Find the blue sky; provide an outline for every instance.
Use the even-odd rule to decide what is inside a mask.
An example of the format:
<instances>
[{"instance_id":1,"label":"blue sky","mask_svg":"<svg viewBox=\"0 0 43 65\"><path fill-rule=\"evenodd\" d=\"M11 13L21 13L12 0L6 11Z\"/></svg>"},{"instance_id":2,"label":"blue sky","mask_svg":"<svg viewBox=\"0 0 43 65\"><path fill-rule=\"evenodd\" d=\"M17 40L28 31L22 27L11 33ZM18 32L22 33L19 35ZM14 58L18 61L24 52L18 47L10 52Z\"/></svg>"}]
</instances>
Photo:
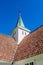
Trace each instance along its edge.
<instances>
[{"instance_id":1,"label":"blue sky","mask_svg":"<svg viewBox=\"0 0 43 65\"><path fill-rule=\"evenodd\" d=\"M10 35L10 31L11 32L13 28L15 28L17 21L18 17L18 13L19 9L21 10L22 18L24 23L26 27L32 31L36 29L38 27L42 25L43 25L43 0L0 0L0 33L3 34Z\"/></svg>"}]
</instances>

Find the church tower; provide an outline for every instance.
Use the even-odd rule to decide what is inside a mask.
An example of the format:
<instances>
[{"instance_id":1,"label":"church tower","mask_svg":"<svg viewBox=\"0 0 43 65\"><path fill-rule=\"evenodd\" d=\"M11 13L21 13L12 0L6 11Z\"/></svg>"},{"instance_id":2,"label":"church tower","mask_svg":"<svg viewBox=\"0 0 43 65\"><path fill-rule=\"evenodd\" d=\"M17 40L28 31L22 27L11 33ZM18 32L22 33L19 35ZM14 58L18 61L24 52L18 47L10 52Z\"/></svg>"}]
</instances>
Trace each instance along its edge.
<instances>
[{"instance_id":1,"label":"church tower","mask_svg":"<svg viewBox=\"0 0 43 65\"><path fill-rule=\"evenodd\" d=\"M30 33L30 32L31 31L26 28L25 28L22 18L20 13L19 15L16 26L14 30L12 32L12 37L16 40L17 44L21 44L20 43L23 39L24 37Z\"/></svg>"}]
</instances>

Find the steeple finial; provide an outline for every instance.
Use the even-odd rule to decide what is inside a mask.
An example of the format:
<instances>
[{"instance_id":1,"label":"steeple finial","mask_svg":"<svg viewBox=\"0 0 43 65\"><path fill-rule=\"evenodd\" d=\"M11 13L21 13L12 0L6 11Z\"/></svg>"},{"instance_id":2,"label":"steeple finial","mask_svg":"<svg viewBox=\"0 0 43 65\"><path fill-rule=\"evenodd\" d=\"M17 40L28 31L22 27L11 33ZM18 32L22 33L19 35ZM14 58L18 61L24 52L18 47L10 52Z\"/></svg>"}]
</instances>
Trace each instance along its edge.
<instances>
[{"instance_id":1,"label":"steeple finial","mask_svg":"<svg viewBox=\"0 0 43 65\"><path fill-rule=\"evenodd\" d=\"M22 18L21 13L21 11L19 9L18 18L17 22L16 27L20 27L25 28Z\"/></svg>"},{"instance_id":2,"label":"steeple finial","mask_svg":"<svg viewBox=\"0 0 43 65\"><path fill-rule=\"evenodd\" d=\"M21 15L21 10L19 10L19 18Z\"/></svg>"}]
</instances>

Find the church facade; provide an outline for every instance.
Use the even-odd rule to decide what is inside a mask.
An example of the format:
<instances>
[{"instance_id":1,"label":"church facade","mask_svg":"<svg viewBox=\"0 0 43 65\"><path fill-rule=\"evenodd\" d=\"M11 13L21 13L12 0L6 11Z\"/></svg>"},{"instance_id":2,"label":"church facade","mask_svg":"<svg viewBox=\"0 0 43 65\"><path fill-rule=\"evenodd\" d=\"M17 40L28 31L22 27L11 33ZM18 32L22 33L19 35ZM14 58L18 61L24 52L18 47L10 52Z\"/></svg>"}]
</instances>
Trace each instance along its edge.
<instances>
[{"instance_id":1,"label":"church facade","mask_svg":"<svg viewBox=\"0 0 43 65\"><path fill-rule=\"evenodd\" d=\"M4 38L4 35L0 36L0 40L2 40L2 41L0 41L2 43L0 44L0 65L43 65L43 25L31 33L30 33L30 30L26 28L23 22L21 15L19 15L15 29L11 32L11 35L12 35L11 39L5 36ZM3 45L4 43L5 45ZM1 49L3 49L1 50ZM3 39L2 39L3 38ZM7 41L6 40L7 40ZM9 40L9 41L8 41ZM1 44L2 44L2 45ZM2 47L1 46L2 46ZM3 50L4 49L4 50ZM3 51L2 50L3 50Z\"/></svg>"}]
</instances>

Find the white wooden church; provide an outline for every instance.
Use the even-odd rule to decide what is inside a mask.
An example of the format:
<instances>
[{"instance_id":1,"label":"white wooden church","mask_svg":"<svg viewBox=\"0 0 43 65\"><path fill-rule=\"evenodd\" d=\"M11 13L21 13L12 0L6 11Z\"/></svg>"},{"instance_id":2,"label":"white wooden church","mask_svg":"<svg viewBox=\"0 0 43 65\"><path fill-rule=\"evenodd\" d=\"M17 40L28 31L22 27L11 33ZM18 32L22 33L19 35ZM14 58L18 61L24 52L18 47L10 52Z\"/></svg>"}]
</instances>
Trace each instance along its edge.
<instances>
[{"instance_id":1,"label":"white wooden church","mask_svg":"<svg viewBox=\"0 0 43 65\"><path fill-rule=\"evenodd\" d=\"M23 22L21 15L19 15L18 20L16 26L16 28L12 31L12 35L15 40L16 40L17 44L22 44L22 42L20 42L24 39L26 38L25 37L31 34L29 29L26 28ZM20 59L19 61L15 62L14 61L14 65L43 65L43 53L41 54L40 54L27 58L21 59L23 60ZM26 39L23 43L26 41L27 42L28 42ZM27 44L28 43L26 43L26 44ZM30 44L30 43L29 42L29 44ZM25 46L25 45L24 44L24 46ZM28 47L27 48L28 50ZM31 50L30 49L30 51L31 51ZM34 51L33 50L33 52L34 52Z\"/></svg>"},{"instance_id":2,"label":"white wooden church","mask_svg":"<svg viewBox=\"0 0 43 65\"><path fill-rule=\"evenodd\" d=\"M16 48L14 52L14 56L12 57L12 61L10 62L6 61L2 61L1 59L0 64L1 65L43 65L43 25L36 30L34 32L30 33L30 30L26 28L23 22L21 15L19 15L15 29L11 32L12 37L13 37L17 44Z\"/></svg>"}]
</instances>

